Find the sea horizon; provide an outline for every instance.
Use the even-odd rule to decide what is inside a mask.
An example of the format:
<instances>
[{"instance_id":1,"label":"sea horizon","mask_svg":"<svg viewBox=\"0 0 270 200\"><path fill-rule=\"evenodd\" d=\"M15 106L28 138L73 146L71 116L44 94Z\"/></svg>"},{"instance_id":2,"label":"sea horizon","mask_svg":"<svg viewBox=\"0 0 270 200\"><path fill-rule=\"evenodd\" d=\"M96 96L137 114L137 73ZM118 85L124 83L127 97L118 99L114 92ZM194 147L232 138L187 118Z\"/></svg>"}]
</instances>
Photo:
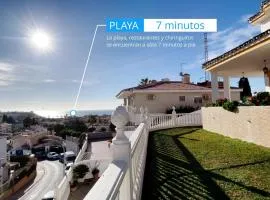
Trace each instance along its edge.
<instances>
[{"instance_id":1,"label":"sea horizon","mask_svg":"<svg viewBox=\"0 0 270 200\"><path fill-rule=\"evenodd\" d=\"M61 118L67 116L71 116L70 111L71 113L71 110L65 111L59 111L45 110L42 110L38 111L32 111L36 114L43 117L50 118ZM102 109L98 110L76 110L76 115L77 117L81 117L89 115L96 115L100 116L105 115L111 115L113 111L113 109Z\"/></svg>"},{"instance_id":2,"label":"sea horizon","mask_svg":"<svg viewBox=\"0 0 270 200\"><path fill-rule=\"evenodd\" d=\"M41 110L23 111L19 111L13 110L15 111L0 111L2 113L29 113L31 112L39 116L47 118L62 118L66 116L71 116L70 112L72 111L70 110L65 111L49 110ZM113 111L113 109L98 109L96 110L76 110L76 116L81 117L88 115L96 115L100 116L105 115L111 115Z\"/></svg>"}]
</instances>

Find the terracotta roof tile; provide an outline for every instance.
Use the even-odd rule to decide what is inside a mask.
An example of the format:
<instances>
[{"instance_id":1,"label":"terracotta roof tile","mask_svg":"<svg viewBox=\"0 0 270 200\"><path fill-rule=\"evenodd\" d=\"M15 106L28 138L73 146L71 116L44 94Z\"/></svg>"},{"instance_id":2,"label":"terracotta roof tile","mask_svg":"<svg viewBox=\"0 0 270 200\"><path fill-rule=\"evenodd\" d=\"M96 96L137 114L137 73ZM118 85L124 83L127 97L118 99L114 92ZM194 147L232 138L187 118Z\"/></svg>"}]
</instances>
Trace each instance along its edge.
<instances>
[{"instance_id":1,"label":"terracotta roof tile","mask_svg":"<svg viewBox=\"0 0 270 200\"><path fill-rule=\"evenodd\" d=\"M149 87L145 88L136 88L134 89L151 90L209 90L209 88L190 83L191 84L187 84L180 82L158 82L158 83Z\"/></svg>"},{"instance_id":2,"label":"terracotta roof tile","mask_svg":"<svg viewBox=\"0 0 270 200\"><path fill-rule=\"evenodd\" d=\"M129 91L140 90L146 90L144 91L151 90L165 90L163 91L170 90L210 90L211 88L211 84L209 81L208 84L204 86L204 83L201 83L201 85L197 84L189 83L190 84L183 83L180 81L161 81L159 82L153 83L143 86L139 86L125 89L119 92L117 95L118 96L123 92ZM219 84L219 89L223 89L223 84ZM232 87L230 88L233 89L238 89L240 88Z\"/></svg>"}]
</instances>

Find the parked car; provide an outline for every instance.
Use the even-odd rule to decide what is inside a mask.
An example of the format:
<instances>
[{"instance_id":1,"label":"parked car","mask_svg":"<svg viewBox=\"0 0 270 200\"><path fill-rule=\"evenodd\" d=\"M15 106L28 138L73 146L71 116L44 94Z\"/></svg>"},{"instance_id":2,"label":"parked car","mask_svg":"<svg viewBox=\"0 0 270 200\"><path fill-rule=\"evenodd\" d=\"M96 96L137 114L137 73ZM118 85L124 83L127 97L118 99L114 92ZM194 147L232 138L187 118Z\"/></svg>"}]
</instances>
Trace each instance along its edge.
<instances>
[{"instance_id":1,"label":"parked car","mask_svg":"<svg viewBox=\"0 0 270 200\"><path fill-rule=\"evenodd\" d=\"M48 192L43 196L42 200L55 200L55 195L54 191L50 191Z\"/></svg>"},{"instance_id":2,"label":"parked car","mask_svg":"<svg viewBox=\"0 0 270 200\"><path fill-rule=\"evenodd\" d=\"M64 153L64 164L67 165L69 163L73 163L75 161L76 157L75 153L72 151L68 151Z\"/></svg>"},{"instance_id":3,"label":"parked car","mask_svg":"<svg viewBox=\"0 0 270 200\"><path fill-rule=\"evenodd\" d=\"M45 152L37 152L36 151L35 156L38 160L46 159L46 157L47 157Z\"/></svg>"},{"instance_id":4,"label":"parked car","mask_svg":"<svg viewBox=\"0 0 270 200\"><path fill-rule=\"evenodd\" d=\"M58 159L59 158L59 154L58 154L55 152L50 152L47 154L47 158L50 159Z\"/></svg>"},{"instance_id":5,"label":"parked car","mask_svg":"<svg viewBox=\"0 0 270 200\"><path fill-rule=\"evenodd\" d=\"M61 153L59 157L59 162L64 163L64 153Z\"/></svg>"}]
</instances>

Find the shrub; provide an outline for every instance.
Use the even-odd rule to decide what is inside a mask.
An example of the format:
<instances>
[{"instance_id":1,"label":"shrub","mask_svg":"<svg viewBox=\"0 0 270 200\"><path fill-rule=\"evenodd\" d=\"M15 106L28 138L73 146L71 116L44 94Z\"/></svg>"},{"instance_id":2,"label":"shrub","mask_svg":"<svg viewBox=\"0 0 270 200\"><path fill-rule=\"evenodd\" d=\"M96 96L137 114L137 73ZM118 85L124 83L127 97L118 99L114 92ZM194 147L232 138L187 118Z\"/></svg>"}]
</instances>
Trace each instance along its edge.
<instances>
[{"instance_id":1,"label":"shrub","mask_svg":"<svg viewBox=\"0 0 270 200\"><path fill-rule=\"evenodd\" d=\"M227 101L223 103L222 107L226 110L230 111L231 112L236 112L237 110L237 108L239 104L237 101L231 101L233 102L229 101Z\"/></svg>"},{"instance_id":2,"label":"shrub","mask_svg":"<svg viewBox=\"0 0 270 200\"><path fill-rule=\"evenodd\" d=\"M224 98L225 99L220 99L216 100L216 106L223 106L224 103L228 101L228 99Z\"/></svg>"},{"instance_id":3,"label":"shrub","mask_svg":"<svg viewBox=\"0 0 270 200\"><path fill-rule=\"evenodd\" d=\"M178 106L178 108L177 106L175 110L177 114L178 113L190 113L195 111L196 110L198 109L191 106ZM170 108L166 110L166 114L172 114L173 109L171 108Z\"/></svg>"},{"instance_id":4,"label":"shrub","mask_svg":"<svg viewBox=\"0 0 270 200\"><path fill-rule=\"evenodd\" d=\"M91 127L87 129L89 130L87 131L92 132L96 130L96 128L95 127Z\"/></svg>"},{"instance_id":5,"label":"shrub","mask_svg":"<svg viewBox=\"0 0 270 200\"><path fill-rule=\"evenodd\" d=\"M10 161L13 162L19 162L20 163L20 167L24 167L29 161L29 156L10 156Z\"/></svg>"},{"instance_id":6,"label":"shrub","mask_svg":"<svg viewBox=\"0 0 270 200\"><path fill-rule=\"evenodd\" d=\"M75 182L78 178L83 178L86 174L87 172L88 174L89 170L88 166L87 166L83 164L79 164L81 165L77 165L73 170L73 178Z\"/></svg>"},{"instance_id":7,"label":"shrub","mask_svg":"<svg viewBox=\"0 0 270 200\"><path fill-rule=\"evenodd\" d=\"M98 174L100 172L98 168L94 168L92 171L92 175Z\"/></svg>"},{"instance_id":8,"label":"shrub","mask_svg":"<svg viewBox=\"0 0 270 200\"><path fill-rule=\"evenodd\" d=\"M100 131L102 132L106 132L107 129L105 127L101 127Z\"/></svg>"},{"instance_id":9,"label":"shrub","mask_svg":"<svg viewBox=\"0 0 270 200\"><path fill-rule=\"evenodd\" d=\"M219 99L215 102L217 103L211 103L206 106L207 107L222 107L226 110L230 111L231 112L236 112L239 105L239 102L237 101L230 101L227 99Z\"/></svg>"},{"instance_id":10,"label":"shrub","mask_svg":"<svg viewBox=\"0 0 270 200\"><path fill-rule=\"evenodd\" d=\"M115 132L115 130L116 126L114 124L110 123L109 127L110 131Z\"/></svg>"},{"instance_id":11,"label":"shrub","mask_svg":"<svg viewBox=\"0 0 270 200\"><path fill-rule=\"evenodd\" d=\"M269 92L258 92L256 96L252 98L252 103L254 103L254 104L259 106L260 105L264 106L265 105L270 105L270 97Z\"/></svg>"}]
</instances>

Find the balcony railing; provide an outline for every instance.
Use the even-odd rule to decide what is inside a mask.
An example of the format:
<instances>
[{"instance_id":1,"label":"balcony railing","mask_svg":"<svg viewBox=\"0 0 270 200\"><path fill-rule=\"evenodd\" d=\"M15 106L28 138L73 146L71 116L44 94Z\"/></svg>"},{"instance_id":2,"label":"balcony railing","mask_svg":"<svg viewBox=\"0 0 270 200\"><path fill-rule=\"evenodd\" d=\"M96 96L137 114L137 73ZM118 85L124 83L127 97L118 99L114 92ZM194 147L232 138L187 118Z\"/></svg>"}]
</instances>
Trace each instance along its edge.
<instances>
[{"instance_id":1,"label":"balcony railing","mask_svg":"<svg viewBox=\"0 0 270 200\"><path fill-rule=\"evenodd\" d=\"M140 109L141 113L140 114L128 113L125 107L120 106L113 112L111 120L116 127L117 132L111 146L113 157L112 161L96 183L83 200L134 200L139 200L141 197L147 150L149 131L164 129L183 126L201 126L201 115L200 111L187 114L176 114L174 109L172 114L159 114L149 115L146 109ZM139 124L135 131L134 130L128 139L125 133L126 129L125 125L130 121L135 124ZM65 190L61 192L64 194Z\"/></svg>"},{"instance_id":2,"label":"balcony railing","mask_svg":"<svg viewBox=\"0 0 270 200\"><path fill-rule=\"evenodd\" d=\"M189 113L175 114L177 113L171 114L166 114L154 115L150 115L149 122L149 128L151 131L169 128L179 127L188 126L201 126L202 124L201 115L200 111L198 111L193 113Z\"/></svg>"},{"instance_id":3,"label":"balcony railing","mask_svg":"<svg viewBox=\"0 0 270 200\"><path fill-rule=\"evenodd\" d=\"M98 200L105 199L115 199L119 200L124 199L124 200L131 199L140 199L142 189L145 163L146 159L148 138L148 128L146 123L141 123L138 127L128 139L120 141L114 140L112 145L114 161L110 164L98 181L90 191L84 199ZM117 129L119 130L120 127L118 125Z\"/></svg>"}]
</instances>

